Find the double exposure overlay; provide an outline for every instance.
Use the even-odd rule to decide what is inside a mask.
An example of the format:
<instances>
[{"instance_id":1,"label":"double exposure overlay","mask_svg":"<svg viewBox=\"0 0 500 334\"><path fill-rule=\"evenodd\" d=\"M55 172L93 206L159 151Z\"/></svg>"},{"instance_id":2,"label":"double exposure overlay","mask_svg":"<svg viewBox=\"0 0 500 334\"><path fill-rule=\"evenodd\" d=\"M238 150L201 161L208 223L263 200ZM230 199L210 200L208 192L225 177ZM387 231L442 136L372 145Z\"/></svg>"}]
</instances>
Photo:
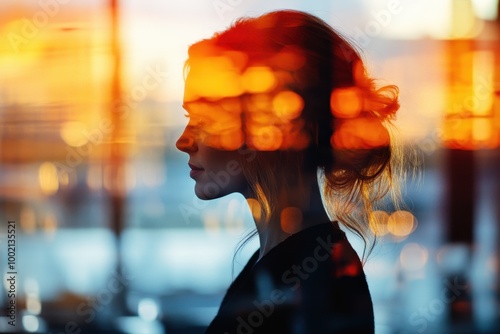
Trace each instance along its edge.
<instances>
[{"instance_id":1,"label":"double exposure overlay","mask_svg":"<svg viewBox=\"0 0 500 334\"><path fill-rule=\"evenodd\" d=\"M187 156L176 148L176 139L194 140L225 154L234 154L239 161L250 162L259 155L306 151L315 148L331 151L339 181L347 168L363 160L366 152L385 152L391 143L395 154L409 153L406 165L384 165L384 171L407 175L401 185L402 205L374 206L365 219L377 242L361 269L348 260L333 273L337 277L356 276L364 270L372 298L376 333L495 333L499 327L500 131L500 5L498 0L380 1L303 1L187 0L181 1L131 0L2 0L0 7L0 313L0 333L203 333L218 309L226 290L259 245L255 238L239 247L266 210L260 201L233 193L209 202L195 195L195 182L190 178ZM285 7L311 13L325 20L360 51L359 57L342 48L328 50L343 62L330 64L340 83L333 90L323 91L327 70L313 73L306 40L295 46L282 46L277 39L252 48L254 35L242 31L212 39L242 17L253 17ZM303 218L299 209L290 206L278 213L282 230L292 235ZM207 177L210 191L217 193L226 186L226 175L242 172L232 163ZM363 258L364 243L355 233L345 231L359 258ZM334 259L354 257L341 246L329 255ZM313 123L329 130L327 138L316 138ZM353 203L337 209L353 214L358 209ZM303 28L299 22L290 28L299 39ZM272 170L276 179L286 178L283 169ZM317 105L327 109L318 122ZM371 177L383 169L362 171ZM278 161L276 165L293 165L293 161ZM342 81L342 73L355 79ZM271 29L272 21L261 30Z\"/></svg>"}]
</instances>

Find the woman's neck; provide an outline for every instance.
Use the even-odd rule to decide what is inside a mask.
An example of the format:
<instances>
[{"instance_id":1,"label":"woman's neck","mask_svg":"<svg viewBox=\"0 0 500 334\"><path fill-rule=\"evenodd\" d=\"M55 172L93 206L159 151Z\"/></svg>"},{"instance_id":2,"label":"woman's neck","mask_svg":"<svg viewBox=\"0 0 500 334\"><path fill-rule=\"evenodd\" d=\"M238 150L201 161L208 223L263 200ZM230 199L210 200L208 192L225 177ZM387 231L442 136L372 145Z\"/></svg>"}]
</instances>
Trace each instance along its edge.
<instances>
[{"instance_id":1,"label":"woman's neck","mask_svg":"<svg viewBox=\"0 0 500 334\"><path fill-rule=\"evenodd\" d=\"M316 225L330 221L322 202L321 195L316 176L312 177L303 178L299 184L283 190L277 202L274 211L267 223L262 216L260 219L254 215L254 219L259 237L260 245L260 249L259 260L273 248L290 236L310 227Z\"/></svg>"}]
</instances>

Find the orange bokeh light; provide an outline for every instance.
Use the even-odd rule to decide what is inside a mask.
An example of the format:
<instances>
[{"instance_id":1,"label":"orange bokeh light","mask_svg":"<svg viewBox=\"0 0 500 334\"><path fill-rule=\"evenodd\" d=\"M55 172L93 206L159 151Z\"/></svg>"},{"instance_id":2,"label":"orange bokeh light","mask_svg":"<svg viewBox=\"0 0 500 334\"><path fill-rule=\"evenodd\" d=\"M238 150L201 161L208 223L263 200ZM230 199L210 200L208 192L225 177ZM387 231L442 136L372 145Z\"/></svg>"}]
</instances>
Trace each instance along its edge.
<instances>
[{"instance_id":1,"label":"orange bokeh light","mask_svg":"<svg viewBox=\"0 0 500 334\"><path fill-rule=\"evenodd\" d=\"M195 58L191 60L189 74L186 78L184 100L185 102L194 101L200 98L212 100L217 100L226 97L232 97L240 95L245 91L241 84L239 69L229 57L217 56L218 57Z\"/></svg>"},{"instance_id":2,"label":"orange bokeh light","mask_svg":"<svg viewBox=\"0 0 500 334\"><path fill-rule=\"evenodd\" d=\"M389 215L387 212L383 211L374 211L370 213L369 220L369 224L370 228L375 235L379 236L383 236L389 233L389 231L387 225L389 219Z\"/></svg>"},{"instance_id":3,"label":"orange bokeh light","mask_svg":"<svg viewBox=\"0 0 500 334\"><path fill-rule=\"evenodd\" d=\"M300 116L304 106L304 102L301 96L294 92L290 91L282 91L277 94L273 99L272 103L275 114L279 117L286 120L294 119Z\"/></svg>"},{"instance_id":4,"label":"orange bokeh light","mask_svg":"<svg viewBox=\"0 0 500 334\"><path fill-rule=\"evenodd\" d=\"M273 72L269 67L259 66L255 66L253 67L249 67L241 76L241 85L247 92L252 93L260 93L267 92L271 90L276 86L277 82Z\"/></svg>"},{"instance_id":5,"label":"orange bokeh light","mask_svg":"<svg viewBox=\"0 0 500 334\"><path fill-rule=\"evenodd\" d=\"M300 229L303 219L302 211L298 208L294 207L286 207L281 211L280 218L280 223L282 231L286 233L291 234L297 233Z\"/></svg>"},{"instance_id":6,"label":"orange bokeh light","mask_svg":"<svg viewBox=\"0 0 500 334\"><path fill-rule=\"evenodd\" d=\"M406 237L414 231L416 227L416 220L413 214L407 211L400 210L392 213L388 219L387 224L387 228L390 233L397 237Z\"/></svg>"},{"instance_id":7,"label":"orange bokeh light","mask_svg":"<svg viewBox=\"0 0 500 334\"><path fill-rule=\"evenodd\" d=\"M331 142L332 146L342 149L370 149L376 147L382 147L389 144L389 135L387 129L383 126L381 122L373 118L356 118L352 119L338 119L335 131L331 138Z\"/></svg>"},{"instance_id":8,"label":"orange bokeh light","mask_svg":"<svg viewBox=\"0 0 500 334\"><path fill-rule=\"evenodd\" d=\"M250 146L258 150L263 151L272 151L280 149L281 145L282 145L283 135L280 129L273 125L265 125L254 128L250 135Z\"/></svg>"},{"instance_id":9,"label":"orange bokeh light","mask_svg":"<svg viewBox=\"0 0 500 334\"><path fill-rule=\"evenodd\" d=\"M351 87L347 88L339 88L332 91L330 100L330 104L331 110L335 117L342 118L350 118L357 117L362 110L363 106L363 100L361 92L359 88L355 87Z\"/></svg>"}]
</instances>

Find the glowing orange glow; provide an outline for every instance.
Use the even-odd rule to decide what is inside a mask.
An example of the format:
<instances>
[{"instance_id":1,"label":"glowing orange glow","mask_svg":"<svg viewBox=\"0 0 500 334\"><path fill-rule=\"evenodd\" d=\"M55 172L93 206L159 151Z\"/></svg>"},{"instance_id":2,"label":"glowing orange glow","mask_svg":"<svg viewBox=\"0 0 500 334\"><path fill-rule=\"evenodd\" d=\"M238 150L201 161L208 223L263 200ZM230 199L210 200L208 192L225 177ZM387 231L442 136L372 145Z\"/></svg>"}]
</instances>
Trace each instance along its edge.
<instances>
[{"instance_id":1,"label":"glowing orange glow","mask_svg":"<svg viewBox=\"0 0 500 334\"><path fill-rule=\"evenodd\" d=\"M423 269L426 264L428 260L428 252L426 248L418 244L414 243L410 243L405 245L402 250L400 254L400 262L403 268L409 271L415 271Z\"/></svg>"},{"instance_id":2,"label":"glowing orange glow","mask_svg":"<svg viewBox=\"0 0 500 334\"><path fill-rule=\"evenodd\" d=\"M274 65L288 71L294 71L299 69L303 67L306 61L306 59L303 54L303 52L296 48L288 46L284 48L277 54L271 60Z\"/></svg>"},{"instance_id":3,"label":"glowing orange glow","mask_svg":"<svg viewBox=\"0 0 500 334\"><path fill-rule=\"evenodd\" d=\"M66 122L62 124L60 132L62 138L69 146L79 147L84 145L88 142L87 138L83 134L86 129L82 123L78 122Z\"/></svg>"},{"instance_id":4,"label":"glowing orange glow","mask_svg":"<svg viewBox=\"0 0 500 334\"><path fill-rule=\"evenodd\" d=\"M294 92L290 91L282 91L275 96L272 101L273 109L276 115L281 118L288 119L293 119L299 117L302 111L304 106L304 102L301 96Z\"/></svg>"},{"instance_id":5,"label":"glowing orange glow","mask_svg":"<svg viewBox=\"0 0 500 334\"><path fill-rule=\"evenodd\" d=\"M255 94L247 101L246 108L249 112L246 116L246 133L249 138L249 143L256 149L268 150L285 149L301 149L306 147L308 143L308 138L303 129L303 122L299 117L304 103L301 97L296 93L289 91L281 91L273 97L268 94Z\"/></svg>"},{"instance_id":6,"label":"glowing orange glow","mask_svg":"<svg viewBox=\"0 0 500 334\"><path fill-rule=\"evenodd\" d=\"M40 187L43 193L47 195L51 195L56 193L59 188L59 182L57 169L52 163L48 162L43 162L39 168L39 181Z\"/></svg>"},{"instance_id":7,"label":"glowing orange glow","mask_svg":"<svg viewBox=\"0 0 500 334\"><path fill-rule=\"evenodd\" d=\"M240 52L225 52L212 46L200 45L189 61L189 69L185 84L184 104L189 114L189 134L208 146L226 150L235 150L245 143L256 150L271 151L282 149L302 149L308 146L309 140L303 128L304 122L299 119L304 107L304 100L300 95L292 91L286 90L274 93L277 86L284 87L295 80L290 71L302 67L305 63L305 58L299 50L292 47L286 48L268 60L271 67L260 65L248 66L248 56ZM203 56L196 56L198 51Z\"/></svg>"},{"instance_id":8,"label":"glowing orange glow","mask_svg":"<svg viewBox=\"0 0 500 334\"><path fill-rule=\"evenodd\" d=\"M303 219L302 211L298 208L294 207L286 207L281 211L280 218L280 222L282 231L289 234L293 234L299 231L302 223Z\"/></svg>"},{"instance_id":9,"label":"glowing orange glow","mask_svg":"<svg viewBox=\"0 0 500 334\"><path fill-rule=\"evenodd\" d=\"M274 75L272 70L268 67L259 66L261 67L250 67L242 74L241 79L241 83L243 87L247 92L254 93L260 93L269 91L273 89L276 85L276 79Z\"/></svg>"},{"instance_id":10,"label":"glowing orange glow","mask_svg":"<svg viewBox=\"0 0 500 334\"><path fill-rule=\"evenodd\" d=\"M241 147L244 143L244 136L242 131L240 130L236 130L232 131L228 131L220 135L220 145L221 149L226 150L235 150Z\"/></svg>"},{"instance_id":11,"label":"glowing orange glow","mask_svg":"<svg viewBox=\"0 0 500 334\"><path fill-rule=\"evenodd\" d=\"M189 102L185 108L188 108L190 117L189 124L193 129L194 135L198 136L198 140L202 141L205 145L226 150L234 150L240 147L244 142L244 135L241 129L242 127L240 112L241 108L238 99L223 99L216 103Z\"/></svg>"},{"instance_id":12,"label":"glowing orange glow","mask_svg":"<svg viewBox=\"0 0 500 334\"><path fill-rule=\"evenodd\" d=\"M492 118L462 118L464 119L446 120L444 124L443 141L445 146L457 149L462 149L466 150L475 149L492 149L499 146L500 134L496 129L494 121Z\"/></svg>"},{"instance_id":13,"label":"glowing orange glow","mask_svg":"<svg viewBox=\"0 0 500 334\"><path fill-rule=\"evenodd\" d=\"M263 112L268 112L271 110L272 104L272 100L270 95L268 94L255 94L250 97L250 98L248 103L246 107L251 114L250 116L252 117L256 117Z\"/></svg>"},{"instance_id":14,"label":"glowing orange glow","mask_svg":"<svg viewBox=\"0 0 500 334\"><path fill-rule=\"evenodd\" d=\"M240 71L246 67L248 60L248 56L245 52L229 50L225 50L223 53L224 56L229 59L234 66L238 71Z\"/></svg>"},{"instance_id":15,"label":"glowing orange glow","mask_svg":"<svg viewBox=\"0 0 500 334\"><path fill-rule=\"evenodd\" d=\"M414 216L410 212L401 210L395 212L391 214L387 222L387 228L389 232L395 236L400 237L406 237L415 230L416 226L416 220Z\"/></svg>"},{"instance_id":16,"label":"glowing orange glow","mask_svg":"<svg viewBox=\"0 0 500 334\"><path fill-rule=\"evenodd\" d=\"M487 145L490 140L493 136L493 125L490 119L474 119L472 123L472 130L473 138L474 142L480 145L483 143Z\"/></svg>"},{"instance_id":17,"label":"glowing orange glow","mask_svg":"<svg viewBox=\"0 0 500 334\"><path fill-rule=\"evenodd\" d=\"M251 131L251 143L250 147L263 151L272 151L277 150L282 146L283 135L280 129L272 125L267 126L262 126L257 128L253 131Z\"/></svg>"},{"instance_id":18,"label":"glowing orange glow","mask_svg":"<svg viewBox=\"0 0 500 334\"><path fill-rule=\"evenodd\" d=\"M361 111L363 107L363 100L360 89L352 86L351 88L339 88L332 91L330 102L330 106L333 113L335 117L344 118L350 118L357 117Z\"/></svg>"},{"instance_id":19,"label":"glowing orange glow","mask_svg":"<svg viewBox=\"0 0 500 334\"><path fill-rule=\"evenodd\" d=\"M494 87L495 58L492 51L476 51L472 52L464 52L457 63L465 66L457 66L457 76L460 80L451 87L449 95L449 107L446 111L443 126L443 145L450 148L466 150L485 149L492 149L500 146L500 133L498 123L495 119L494 100L495 100Z\"/></svg>"},{"instance_id":20,"label":"glowing orange glow","mask_svg":"<svg viewBox=\"0 0 500 334\"><path fill-rule=\"evenodd\" d=\"M309 136L305 133L304 129L303 120L297 119L299 120L282 125L282 131L283 135L282 146L280 146L284 149L290 149L299 150L304 149L308 146L310 141Z\"/></svg>"},{"instance_id":21,"label":"glowing orange glow","mask_svg":"<svg viewBox=\"0 0 500 334\"><path fill-rule=\"evenodd\" d=\"M241 95L244 91L241 82L238 68L235 65L228 57L219 56L218 57L195 58L191 60L189 73L186 79L184 101L193 101L202 98L216 100L225 97L232 97Z\"/></svg>"},{"instance_id":22,"label":"glowing orange glow","mask_svg":"<svg viewBox=\"0 0 500 334\"><path fill-rule=\"evenodd\" d=\"M356 61L356 62L353 67L353 75L356 85L356 86L363 87L368 85L367 80L367 78L363 64L361 61Z\"/></svg>"},{"instance_id":23,"label":"glowing orange glow","mask_svg":"<svg viewBox=\"0 0 500 334\"><path fill-rule=\"evenodd\" d=\"M444 126L443 139L444 144L449 147L461 149L466 149L470 148L472 141L472 120L463 118L458 120L445 120Z\"/></svg>"},{"instance_id":24,"label":"glowing orange glow","mask_svg":"<svg viewBox=\"0 0 500 334\"><path fill-rule=\"evenodd\" d=\"M387 212L383 211L374 211L370 213L369 222L369 224L370 228L375 235L379 236L383 236L389 233L389 231L387 225L389 219L389 215Z\"/></svg>"},{"instance_id":25,"label":"glowing orange glow","mask_svg":"<svg viewBox=\"0 0 500 334\"><path fill-rule=\"evenodd\" d=\"M335 148L350 149L367 149L389 145L389 135L387 130L378 120L369 118L355 118L353 119L347 119L337 120L336 130L335 131L331 138L331 143Z\"/></svg>"}]
</instances>

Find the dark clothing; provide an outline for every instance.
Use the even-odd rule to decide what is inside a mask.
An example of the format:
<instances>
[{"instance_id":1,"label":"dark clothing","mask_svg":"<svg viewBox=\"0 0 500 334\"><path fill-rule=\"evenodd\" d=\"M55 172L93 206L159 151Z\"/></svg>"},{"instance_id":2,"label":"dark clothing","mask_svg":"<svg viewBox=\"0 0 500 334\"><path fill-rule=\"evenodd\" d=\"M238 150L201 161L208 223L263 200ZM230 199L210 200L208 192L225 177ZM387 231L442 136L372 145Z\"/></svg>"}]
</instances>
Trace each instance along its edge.
<instances>
[{"instance_id":1,"label":"dark clothing","mask_svg":"<svg viewBox=\"0 0 500 334\"><path fill-rule=\"evenodd\" d=\"M273 248L258 263L258 250L251 258L242 271L230 286L222 302L218 313L207 329L206 334L294 333L298 334L321 333L374 333L373 306L364 273L359 258L349 243L344 233L334 224L329 222L310 227L291 236Z\"/></svg>"}]
</instances>

